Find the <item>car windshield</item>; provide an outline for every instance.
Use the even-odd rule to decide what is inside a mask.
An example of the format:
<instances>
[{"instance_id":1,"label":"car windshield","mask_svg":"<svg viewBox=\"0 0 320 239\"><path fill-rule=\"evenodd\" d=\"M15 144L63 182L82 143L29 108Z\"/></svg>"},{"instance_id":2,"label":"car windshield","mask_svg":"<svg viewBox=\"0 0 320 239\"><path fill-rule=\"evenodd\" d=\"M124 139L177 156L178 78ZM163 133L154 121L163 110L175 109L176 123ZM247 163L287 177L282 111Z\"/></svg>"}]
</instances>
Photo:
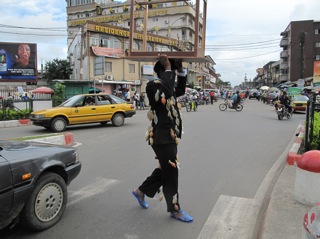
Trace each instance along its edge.
<instances>
[{"instance_id":1,"label":"car windshield","mask_svg":"<svg viewBox=\"0 0 320 239\"><path fill-rule=\"evenodd\" d=\"M111 97L113 101L118 104L127 103L126 101L114 95L109 95L110 99Z\"/></svg>"},{"instance_id":2,"label":"car windshield","mask_svg":"<svg viewBox=\"0 0 320 239\"><path fill-rule=\"evenodd\" d=\"M78 95L74 96L67 100L58 106L63 107L71 107L75 105L76 103L83 102L84 96L82 95Z\"/></svg>"},{"instance_id":3,"label":"car windshield","mask_svg":"<svg viewBox=\"0 0 320 239\"><path fill-rule=\"evenodd\" d=\"M293 97L293 101L308 101L309 99L307 96L303 95L296 95L294 96Z\"/></svg>"},{"instance_id":4,"label":"car windshield","mask_svg":"<svg viewBox=\"0 0 320 239\"><path fill-rule=\"evenodd\" d=\"M84 95L76 95L67 100L58 106L63 107L73 107L77 104L78 105L82 105L85 97ZM123 103L127 103L126 101L118 97L111 94L109 95L99 95L102 97L106 98L105 100L108 100L109 98L109 96L112 100L113 101L109 103L121 104ZM104 100L105 99L100 98L102 99L98 99L100 100Z\"/></svg>"}]
</instances>

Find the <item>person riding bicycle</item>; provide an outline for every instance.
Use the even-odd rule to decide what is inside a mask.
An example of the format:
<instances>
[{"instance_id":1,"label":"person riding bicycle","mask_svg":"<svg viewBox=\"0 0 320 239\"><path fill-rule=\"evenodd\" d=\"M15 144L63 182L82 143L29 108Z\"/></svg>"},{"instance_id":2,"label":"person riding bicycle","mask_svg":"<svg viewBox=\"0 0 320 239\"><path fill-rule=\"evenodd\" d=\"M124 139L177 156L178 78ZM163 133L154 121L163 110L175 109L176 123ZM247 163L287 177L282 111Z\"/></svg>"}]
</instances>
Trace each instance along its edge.
<instances>
[{"instance_id":1,"label":"person riding bicycle","mask_svg":"<svg viewBox=\"0 0 320 239\"><path fill-rule=\"evenodd\" d=\"M288 96L286 91L283 91L282 95L280 97L280 103L284 105L288 110L289 113L293 112L292 111L291 101L289 97Z\"/></svg>"},{"instance_id":2,"label":"person riding bicycle","mask_svg":"<svg viewBox=\"0 0 320 239\"><path fill-rule=\"evenodd\" d=\"M232 104L234 108L236 108L238 104L239 104L241 99L240 96L239 91L235 91L237 92L232 96L231 100L233 100Z\"/></svg>"}]
</instances>

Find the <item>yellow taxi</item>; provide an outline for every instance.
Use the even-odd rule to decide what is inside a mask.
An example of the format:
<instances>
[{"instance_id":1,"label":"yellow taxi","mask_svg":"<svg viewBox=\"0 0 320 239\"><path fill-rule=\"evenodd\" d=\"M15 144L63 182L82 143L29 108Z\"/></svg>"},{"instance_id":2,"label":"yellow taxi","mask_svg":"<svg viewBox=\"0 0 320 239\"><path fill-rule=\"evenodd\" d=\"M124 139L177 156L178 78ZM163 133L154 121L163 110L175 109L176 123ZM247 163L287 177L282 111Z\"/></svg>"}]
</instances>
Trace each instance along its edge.
<instances>
[{"instance_id":1,"label":"yellow taxi","mask_svg":"<svg viewBox=\"0 0 320 239\"><path fill-rule=\"evenodd\" d=\"M307 105L309 98L307 96L303 95L293 95L291 98L291 105L293 109L294 112L306 112L307 106Z\"/></svg>"},{"instance_id":2,"label":"yellow taxi","mask_svg":"<svg viewBox=\"0 0 320 239\"><path fill-rule=\"evenodd\" d=\"M66 127L70 125L93 123L107 124L110 120L114 126L118 127L123 125L125 119L133 116L136 112L132 103L129 103L122 99L111 94L80 94L72 97L56 107L49 109L32 112L29 118L34 125L50 129L54 132L60 132L65 131Z\"/></svg>"},{"instance_id":3,"label":"yellow taxi","mask_svg":"<svg viewBox=\"0 0 320 239\"><path fill-rule=\"evenodd\" d=\"M293 108L293 112L306 112L307 108L307 104L309 99L307 96L303 95L292 95L291 97L290 95L292 110ZM280 100L278 100L274 102L275 106L277 104L280 104Z\"/></svg>"}]
</instances>

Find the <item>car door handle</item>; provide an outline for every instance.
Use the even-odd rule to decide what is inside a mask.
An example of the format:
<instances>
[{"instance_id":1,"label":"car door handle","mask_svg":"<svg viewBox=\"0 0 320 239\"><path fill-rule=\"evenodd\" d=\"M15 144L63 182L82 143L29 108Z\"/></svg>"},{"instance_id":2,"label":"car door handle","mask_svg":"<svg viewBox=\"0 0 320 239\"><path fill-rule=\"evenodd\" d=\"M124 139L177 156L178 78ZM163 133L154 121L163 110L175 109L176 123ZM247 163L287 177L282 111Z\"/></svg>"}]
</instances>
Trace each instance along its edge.
<instances>
[{"instance_id":1,"label":"car door handle","mask_svg":"<svg viewBox=\"0 0 320 239\"><path fill-rule=\"evenodd\" d=\"M115 108L115 106L110 107L113 108Z\"/></svg>"},{"instance_id":2,"label":"car door handle","mask_svg":"<svg viewBox=\"0 0 320 239\"><path fill-rule=\"evenodd\" d=\"M92 108L92 110L96 110L96 108Z\"/></svg>"}]
</instances>

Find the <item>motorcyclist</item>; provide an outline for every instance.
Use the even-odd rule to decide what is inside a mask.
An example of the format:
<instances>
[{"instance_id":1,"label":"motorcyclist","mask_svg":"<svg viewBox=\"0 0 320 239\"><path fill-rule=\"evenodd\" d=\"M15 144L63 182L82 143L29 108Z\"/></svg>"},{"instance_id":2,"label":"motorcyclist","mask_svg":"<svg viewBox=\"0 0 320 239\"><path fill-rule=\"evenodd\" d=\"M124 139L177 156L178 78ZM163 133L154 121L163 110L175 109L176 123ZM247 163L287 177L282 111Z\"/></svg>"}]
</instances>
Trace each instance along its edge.
<instances>
[{"instance_id":1,"label":"motorcyclist","mask_svg":"<svg viewBox=\"0 0 320 239\"><path fill-rule=\"evenodd\" d=\"M283 91L282 95L280 97L280 103L284 105L288 110L289 113L293 112L292 111L291 101L289 97L288 96L286 91Z\"/></svg>"},{"instance_id":2,"label":"motorcyclist","mask_svg":"<svg viewBox=\"0 0 320 239\"><path fill-rule=\"evenodd\" d=\"M190 98L192 101L195 101L195 106L197 109L198 105L198 97L196 93L197 92L192 92L192 94Z\"/></svg>"},{"instance_id":3,"label":"motorcyclist","mask_svg":"<svg viewBox=\"0 0 320 239\"><path fill-rule=\"evenodd\" d=\"M240 96L239 91L235 91L237 92L232 96L231 100L233 101L232 104L235 109L236 107L240 101Z\"/></svg>"}]
</instances>

